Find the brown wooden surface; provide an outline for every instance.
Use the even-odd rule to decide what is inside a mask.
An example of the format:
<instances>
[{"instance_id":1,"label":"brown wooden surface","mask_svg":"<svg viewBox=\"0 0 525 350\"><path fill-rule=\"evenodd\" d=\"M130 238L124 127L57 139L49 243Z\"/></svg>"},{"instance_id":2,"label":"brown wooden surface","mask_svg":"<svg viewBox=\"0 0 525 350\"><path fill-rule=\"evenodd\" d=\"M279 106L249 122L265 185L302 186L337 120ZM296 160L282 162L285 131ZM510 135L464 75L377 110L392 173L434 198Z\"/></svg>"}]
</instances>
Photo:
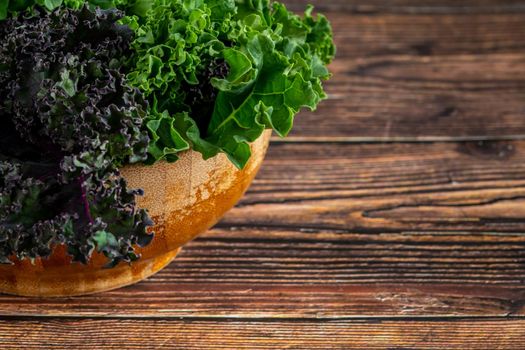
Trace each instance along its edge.
<instances>
[{"instance_id":1,"label":"brown wooden surface","mask_svg":"<svg viewBox=\"0 0 525 350\"><path fill-rule=\"evenodd\" d=\"M173 320L151 319L145 320L51 319L44 322L33 320L14 320L0 321L0 332L11 332L12 337L0 343L5 348L28 349L38 347L60 350L79 349L128 349L132 350L155 349L226 349L230 350L253 349L261 350L272 349L332 349L349 350L356 349L379 350L450 349L457 350L480 349L523 349L523 340L525 336L525 322L521 320L509 320L502 322L489 319L475 320L428 321L420 320L379 320L375 322L357 320L351 321L340 320L319 322L305 320L260 321L232 320L225 322L219 322L212 320Z\"/></svg>"},{"instance_id":2,"label":"brown wooden surface","mask_svg":"<svg viewBox=\"0 0 525 350\"><path fill-rule=\"evenodd\" d=\"M525 349L525 1L499 0L315 0L333 22L340 55L331 67L335 77L326 85L331 98L314 113L301 113L290 140L275 139L263 169L244 200L218 226L187 246L175 262L154 277L132 287L82 298L38 299L0 295L0 349L68 348L91 349L466 349ZM306 0L287 0L295 10L304 6Z\"/></svg>"},{"instance_id":3,"label":"brown wooden surface","mask_svg":"<svg viewBox=\"0 0 525 350\"><path fill-rule=\"evenodd\" d=\"M525 1L394 1L382 0L372 1L317 1L334 25L338 56L332 67L334 78L327 86L331 101L321 105L317 113L303 112L297 119L296 127L289 140L316 141L412 141L416 140L435 141L494 139L525 139L524 106L525 90Z\"/></svg>"}]
</instances>

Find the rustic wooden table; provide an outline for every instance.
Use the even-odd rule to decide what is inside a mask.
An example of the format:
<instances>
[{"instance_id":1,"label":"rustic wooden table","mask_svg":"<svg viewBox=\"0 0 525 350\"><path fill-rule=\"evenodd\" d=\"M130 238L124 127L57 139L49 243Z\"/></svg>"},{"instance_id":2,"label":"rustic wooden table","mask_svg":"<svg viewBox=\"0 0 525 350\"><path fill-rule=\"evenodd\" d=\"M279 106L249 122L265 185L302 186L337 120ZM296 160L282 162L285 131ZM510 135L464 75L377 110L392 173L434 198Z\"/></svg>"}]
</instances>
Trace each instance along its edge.
<instances>
[{"instance_id":1,"label":"rustic wooden table","mask_svg":"<svg viewBox=\"0 0 525 350\"><path fill-rule=\"evenodd\" d=\"M297 119L297 129L287 141L275 139L265 165L247 196L218 226L187 246L176 262L149 280L128 288L87 297L60 299L37 299L0 296L0 349L216 349L525 349L525 0L318 0L313 2L332 19L340 54L332 66L334 77L327 87L331 98L314 113L302 113ZM306 0L286 1L294 10L305 6Z\"/></svg>"}]
</instances>

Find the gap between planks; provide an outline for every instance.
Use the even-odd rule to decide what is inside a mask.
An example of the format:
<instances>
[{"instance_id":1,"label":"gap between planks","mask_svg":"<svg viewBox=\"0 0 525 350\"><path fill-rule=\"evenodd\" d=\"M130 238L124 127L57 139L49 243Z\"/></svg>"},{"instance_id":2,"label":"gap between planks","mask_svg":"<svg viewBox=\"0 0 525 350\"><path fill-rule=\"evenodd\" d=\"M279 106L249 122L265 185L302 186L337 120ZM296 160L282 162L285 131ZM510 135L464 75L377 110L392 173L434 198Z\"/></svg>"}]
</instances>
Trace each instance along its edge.
<instances>
[{"instance_id":1,"label":"gap between planks","mask_svg":"<svg viewBox=\"0 0 525 350\"><path fill-rule=\"evenodd\" d=\"M94 320L129 320L176 321L180 320L189 322L194 321L229 322L268 322L266 323L296 322L300 323L305 322L309 323L339 321L364 322L393 321L411 321L418 322L422 321L431 322L458 322L471 320L474 321L525 321L525 316L486 316L482 315L476 316L464 316L458 315L436 316L415 315L411 316L398 315L372 316L367 315L319 317L292 317L284 316L280 317L276 316L268 317L250 317L244 316L240 317L228 316L171 316L159 315L155 316L150 314L143 315L68 315L23 314L21 315L8 315L0 316L0 321L31 321L38 319L53 321L67 320L71 321Z\"/></svg>"}]
</instances>

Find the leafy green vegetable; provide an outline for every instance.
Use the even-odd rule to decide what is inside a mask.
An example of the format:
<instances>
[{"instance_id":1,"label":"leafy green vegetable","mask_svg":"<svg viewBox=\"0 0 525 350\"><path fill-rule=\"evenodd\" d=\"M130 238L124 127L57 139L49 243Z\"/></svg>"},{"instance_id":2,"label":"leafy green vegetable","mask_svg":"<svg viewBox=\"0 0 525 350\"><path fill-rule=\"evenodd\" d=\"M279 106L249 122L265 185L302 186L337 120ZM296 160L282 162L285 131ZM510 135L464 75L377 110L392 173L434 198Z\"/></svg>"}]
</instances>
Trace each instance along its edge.
<instances>
[{"instance_id":1,"label":"leafy green vegetable","mask_svg":"<svg viewBox=\"0 0 525 350\"><path fill-rule=\"evenodd\" d=\"M22 259L48 256L54 244L66 244L75 260L87 262L95 249L105 254L112 264L138 259L133 246L147 244L152 238L145 231L152 223L145 212L135 208L135 197L142 192L129 190L117 169L122 165L139 162L176 161L180 152L192 149L201 153L206 160L223 151L237 167L244 168L251 155L249 144L257 139L265 129L272 129L283 138L290 132L296 114L303 108L314 110L326 96L322 84L330 75L327 66L336 54L330 24L323 15L314 16L310 6L302 17L287 10L283 4L266 0L0 0L0 149L0 261L7 262L13 254Z\"/></svg>"},{"instance_id":2,"label":"leafy green vegetable","mask_svg":"<svg viewBox=\"0 0 525 350\"><path fill-rule=\"evenodd\" d=\"M9 3L7 2L10 0L0 0L0 20L3 19L5 19L7 17L8 7Z\"/></svg>"},{"instance_id":3,"label":"leafy green vegetable","mask_svg":"<svg viewBox=\"0 0 525 350\"><path fill-rule=\"evenodd\" d=\"M284 138L292 128L294 116L303 108L314 110L319 102L326 97L321 82L331 76L326 66L333 59L335 52L330 24L325 16L312 16L312 7L308 7L303 18L288 11L283 4L265 0L64 0L64 6L78 8L85 2L94 7L110 8L115 6L127 13L121 22L132 29L136 36L132 44L134 52L127 64L129 72L127 77L131 85L138 88L150 102L147 125L152 142L149 148L148 164L160 160L177 161L177 153L191 148L200 151L206 159L224 151L238 168L243 168L250 156L249 143L258 138L264 129L271 128ZM51 10L61 5L62 0L20 0L15 4L0 0L0 20L5 7L12 12L39 5ZM184 119L185 123L176 123L177 119Z\"/></svg>"},{"instance_id":4,"label":"leafy green vegetable","mask_svg":"<svg viewBox=\"0 0 525 350\"><path fill-rule=\"evenodd\" d=\"M135 31L136 35L133 45L135 52L128 64L130 70L128 77L130 84L140 89L148 99L151 107L148 114L148 127L153 141L150 147L150 163L163 159L174 161L178 159L177 153L190 147L203 150L211 156L221 150L217 147L212 147L199 136L205 133L212 114L217 92L211 84L211 78L217 76L224 78L228 73L228 68L220 56L226 45L221 39L226 37L229 26L219 24L219 16L228 21L219 11L223 9L233 11L235 7L233 1L207 1L152 0L140 2L149 6L128 6L126 12L134 14L123 19L122 23L127 25ZM191 130L189 135L184 135L187 129ZM199 128L199 133L195 132L195 126ZM191 126L186 123L196 124Z\"/></svg>"},{"instance_id":5,"label":"leafy green vegetable","mask_svg":"<svg viewBox=\"0 0 525 350\"><path fill-rule=\"evenodd\" d=\"M130 29L117 24L120 14L114 10L91 12L84 7L80 12L65 9L49 14L36 12L32 18L19 17L0 22L0 37L4 38L0 44L0 118L2 125L0 132L0 262L8 262L13 255L21 259L49 256L55 244L66 244L74 260L86 263L96 248L109 258L111 267L120 261L132 261L138 258L133 248L134 244L145 245L153 238L146 230L152 223L145 211L136 209L134 197L142 192L128 190L124 179L119 175L118 166L146 160L149 138L144 126L146 105L139 92L127 85L122 67L124 58L130 54L130 44L133 34Z\"/></svg>"},{"instance_id":6,"label":"leafy green vegetable","mask_svg":"<svg viewBox=\"0 0 525 350\"><path fill-rule=\"evenodd\" d=\"M225 58L232 69L232 74L225 79L215 79L211 82L220 90L208 132L210 142L219 146L237 166L242 168L250 157L249 142L255 141L261 134L265 128L271 128L284 138L292 128L294 116L304 107L314 110L319 102L326 97L322 87L321 79L327 79L330 75L325 65L330 62L335 52L331 36L331 30L327 20L321 16L318 21L313 19L310 7L303 19L287 11L284 5L275 2L270 10L269 1L240 1L239 12L243 17L236 16L238 31L230 32L230 39L238 44L224 51Z\"/></svg>"},{"instance_id":7,"label":"leafy green vegetable","mask_svg":"<svg viewBox=\"0 0 525 350\"><path fill-rule=\"evenodd\" d=\"M56 9L63 5L68 8L73 9L80 9L86 4L90 5L92 8L97 7L105 9L115 8L116 4L112 1L98 0L0 0L0 20L6 19L10 13L14 17L25 11L32 11L35 7L39 7L48 11L51 11Z\"/></svg>"},{"instance_id":8,"label":"leafy green vegetable","mask_svg":"<svg viewBox=\"0 0 525 350\"><path fill-rule=\"evenodd\" d=\"M272 128L281 136L286 136L292 128L294 116L304 107L314 110L320 101L326 97L322 87L322 80L329 78L330 74L326 67L335 54L330 24L324 16L312 17L312 8L308 8L303 19L288 11L284 5L266 0L211 1L145 0L149 5L138 11L129 10L123 21L138 34L132 46L137 53L130 62L129 82L140 89L151 102L148 118L155 127L149 128L154 142L150 148L150 163L159 159L176 160L176 153L189 147L179 141L186 139L192 148L201 151L206 159L224 151L236 166L243 168L250 156L249 143L255 141L266 128ZM191 137L186 134L188 129L177 129L175 120L183 118L188 122L194 121L199 128L198 134L193 126ZM191 93L199 91L197 103Z\"/></svg>"}]
</instances>

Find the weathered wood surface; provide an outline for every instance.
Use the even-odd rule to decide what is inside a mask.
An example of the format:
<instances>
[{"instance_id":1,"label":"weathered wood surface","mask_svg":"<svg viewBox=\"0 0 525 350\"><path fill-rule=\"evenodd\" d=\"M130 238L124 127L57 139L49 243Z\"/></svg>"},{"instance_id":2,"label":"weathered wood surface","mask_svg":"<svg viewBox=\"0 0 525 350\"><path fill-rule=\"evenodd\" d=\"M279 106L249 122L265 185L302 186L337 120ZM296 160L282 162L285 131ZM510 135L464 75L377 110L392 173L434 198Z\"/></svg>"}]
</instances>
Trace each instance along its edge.
<instances>
[{"instance_id":1,"label":"weathered wood surface","mask_svg":"<svg viewBox=\"0 0 525 350\"><path fill-rule=\"evenodd\" d=\"M433 12L421 2L412 2L413 9L426 8L429 13L416 15L412 12L391 14L380 11L371 15L356 14L338 9L332 11L332 5L318 5L328 8L326 14L333 23L338 50L337 58L331 67L334 77L327 85L330 101L321 105L317 113L302 113L297 117L296 127L289 140L314 141L340 140L348 141L466 140L496 138L525 139L525 126L523 122L525 91L525 3L509 5L508 11L472 14L462 2L440 2L453 5L439 7ZM351 7L359 2L341 1ZM467 13L455 13L459 7ZM397 9L397 5L390 5L389 9ZM385 6L386 1L377 1ZM479 8L471 3L471 8Z\"/></svg>"},{"instance_id":2,"label":"weathered wood surface","mask_svg":"<svg viewBox=\"0 0 525 350\"><path fill-rule=\"evenodd\" d=\"M226 322L219 322L212 320L179 321L175 320L61 320L51 319L44 323L33 320L14 320L0 321L0 332L10 332L12 338L0 340L0 346L6 350L39 348L59 350L64 349L108 350L135 349L178 349L183 350L206 349L258 349L262 350L275 349L337 349L344 350L363 349L372 350L387 349L392 350L441 349L464 350L495 349L523 349L523 340L525 336L525 321L521 320L494 321L490 319L478 320L463 319L448 321L402 320L346 321L342 320L323 322L297 320L276 322L265 321L230 320Z\"/></svg>"},{"instance_id":3,"label":"weathered wood surface","mask_svg":"<svg viewBox=\"0 0 525 350\"><path fill-rule=\"evenodd\" d=\"M282 227L343 230L381 233L423 231L435 233L444 232L510 232L521 233L525 231L525 142L501 142L358 144L278 144L273 146L259 178L237 208L228 214L221 225L237 225Z\"/></svg>"},{"instance_id":4,"label":"weathered wood surface","mask_svg":"<svg viewBox=\"0 0 525 350\"><path fill-rule=\"evenodd\" d=\"M519 0L463 0L459 1L449 0L285 0L284 2L292 9L301 11L307 3L315 5L317 9L324 11L336 10L351 14L356 13L367 15L386 13L433 14L441 14L462 13L466 14L493 13L524 12L525 8L523 1Z\"/></svg>"},{"instance_id":5,"label":"weathered wood surface","mask_svg":"<svg viewBox=\"0 0 525 350\"><path fill-rule=\"evenodd\" d=\"M390 235L384 238L349 234L340 239L328 234L315 234L308 239L285 232L268 232L239 231L237 236L218 230L213 237L204 237L189 246L177 262L150 279L135 286L92 296L64 299L32 299L3 296L1 300L2 314L16 316L113 317L154 318L173 317L222 319L226 318L327 319L369 317L412 317L433 316L446 317L525 316L522 257L523 239L504 238L501 242L486 235L470 239L458 236L447 236L441 241L426 237Z\"/></svg>"},{"instance_id":6,"label":"weathered wood surface","mask_svg":"<svg viewBox=\"0 0 525 350\"><path fill-rule=\"evenodd\" d=\"M506 0L314 0L333 22L340 53L333 65L334 79L326 85L331 98L314 113L302 113L297 119L297 128L287 141L275 140L263 169L246 197L218 226L187 246L174 263L149 280L128 288L81 298L37 299L0 295L0 348L5 349L67 348L92 349L285 349L525 349L525 1ZM287 0L298 11L306 0Z\"/></svg>"},{"instance_id":7,"label":"weathered wood surface","mask_svg":"<svg viewBox=\"0 0 525 350\"><path fill-rule=\"evenodd\" d=\"M523 101L525 97L525 51L522 55L505 53L485 55L431 56L389 56L341 59L332 65L333 81L326 86L331 99L320 106L317 113L301 113L297 118L297 127L290 136L290 141L437 141L492 139L525 139L525 133ZM524 26L520 32L525 39L525 21L521 20Z\"/></svg>"}]
</instances>

